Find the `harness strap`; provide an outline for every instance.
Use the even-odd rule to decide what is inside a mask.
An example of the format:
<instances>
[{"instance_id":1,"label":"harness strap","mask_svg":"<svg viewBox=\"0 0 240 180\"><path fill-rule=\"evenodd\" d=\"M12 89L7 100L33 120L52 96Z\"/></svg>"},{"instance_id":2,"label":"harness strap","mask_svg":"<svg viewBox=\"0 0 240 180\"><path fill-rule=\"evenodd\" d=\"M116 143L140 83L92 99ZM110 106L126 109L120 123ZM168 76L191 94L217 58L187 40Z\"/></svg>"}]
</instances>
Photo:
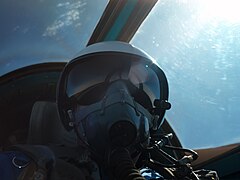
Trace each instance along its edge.
<instances>
[{"instance_id":1,"label":"harness strap","mask_svg":"<svg viewBox=\"0 0 240 180\"><path fill-rule=\"evenodd\" d=\"M80 180L85 180L85 179L89 180L92 179L96 180L100 180L99 174L99 170L97 164L93 161L92 161L90 157L90 153L86 148L81 146L73 147L67 147L63 145L55 145L53 144L48 146L54 153L56 157L56 163L55 170L57 173L59 177L67 177L67 179L75 179L77 176L77 180L82 179Z\"/></svg>"}]
</instances>

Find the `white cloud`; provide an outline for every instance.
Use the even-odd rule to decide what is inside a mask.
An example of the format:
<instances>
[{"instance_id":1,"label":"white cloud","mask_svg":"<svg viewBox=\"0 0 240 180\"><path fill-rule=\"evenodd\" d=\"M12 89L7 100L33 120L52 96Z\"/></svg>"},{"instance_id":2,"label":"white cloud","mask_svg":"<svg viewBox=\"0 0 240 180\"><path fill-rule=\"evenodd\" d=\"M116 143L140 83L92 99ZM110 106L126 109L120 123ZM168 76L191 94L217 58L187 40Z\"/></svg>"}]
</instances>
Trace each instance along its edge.
<instances>
[{"instance_id":1,"label":"white cloud","mask_svg":"<svg viewBox=\"0 0 240 180\"><path fill-rule=\"evenodd\" d=\"M82 9L82 8L88 3L79 1L80 2L72 3L72 4L68 2L62 3L57 4L57 7L66 9L66 12L60 15L52 24L48 26L43 34L43 36L49 36L51 37L56 35L60 29L71 25L76 24L79 26L80 22L79 23L80 15L80 14L84 12Z\"/></svg>"}]
</instances>

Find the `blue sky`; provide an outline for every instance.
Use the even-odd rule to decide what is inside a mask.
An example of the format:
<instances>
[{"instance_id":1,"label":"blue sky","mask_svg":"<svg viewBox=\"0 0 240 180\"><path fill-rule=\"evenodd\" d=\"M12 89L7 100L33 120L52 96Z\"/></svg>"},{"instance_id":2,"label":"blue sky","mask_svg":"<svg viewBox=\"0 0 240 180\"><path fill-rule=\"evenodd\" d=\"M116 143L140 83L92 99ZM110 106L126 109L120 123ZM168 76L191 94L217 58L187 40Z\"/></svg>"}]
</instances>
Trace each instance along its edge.
<instances>
[{"instance_id":1,"label":"blue sky","mask_svg":"<svg viewBox=\"0 0 240 180\"><path fill-rule=\"evenodd\" d=\"M135 45L143 49L155 58L166 74L169 82L170 92L170 101L172 104L172 109L168 111L166 116L173 127L176 131L184 147L195 148L213 147L240 142L240 125L239 121L240 107L240 97L239 93L240 83L240 33L240 18L233 16L225 15L218 12L218 7L217 2L211 3L212 7L206 6L205 1L168 1L164 0L159 2L139 30L134 38L131 42ZM232 7L222 1L221 8L225 8L225 11L230 11ZM212 14L210 10L215 11Z\"/></svg>"}]
</instances>

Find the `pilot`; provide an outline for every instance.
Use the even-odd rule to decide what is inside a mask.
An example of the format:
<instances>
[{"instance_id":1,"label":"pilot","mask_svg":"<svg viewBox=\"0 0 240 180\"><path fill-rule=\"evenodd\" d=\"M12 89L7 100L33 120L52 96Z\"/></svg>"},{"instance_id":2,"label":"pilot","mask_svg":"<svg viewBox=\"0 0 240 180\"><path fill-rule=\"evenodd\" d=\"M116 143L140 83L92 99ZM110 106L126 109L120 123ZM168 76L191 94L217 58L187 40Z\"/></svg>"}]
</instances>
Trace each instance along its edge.
<instances>
[{"instance_id":1,"label":"pilot","mask_svg":"<svg viewBox=\"0 0 240 180\"><path fill-rule=\"evenodd\" d=\"M87 149L91 157L95 161L99 168L100 176L112 179L144 179L136 167L136 163L140 155L141 149L149 146L151 132L159 130L166 110L170 108L168 101L168 86L166 78L163 72L149 55L135 47L127 43L113 41L97 43L89 46L80 52L78 56L66 65L60 78L57 96L57 103L61 121L67 131L75 131L79 140L79 144Z\"/></svg>"},{"instance_id":2,"label":"pilot","mask_svg":"<svg viewBox=\"0 0 240 180\"><path fill-rule=\"evenodd\" d=\"M75 59L71 60L65 67L60 78L57 91L57 104L60 118L64 127L67 131L75 131L78 138L78 146L82 148L76 153L84 155L74 164L83 171L85 166L85 175L86 179L134 180L149 179L183 179L186 177L189 179L218 179L216 172L205 170L201 170L194 172L189 164L198 157L197 153L191 150L184 149L168 146L170 148L179 150L188 154L177 160L165 152L161 151L161 147L168 143L168 135L158 139L161 125L163 123L166 110L170 109L171 105L168 101L168 83L164 73L154 60L153 58L141 50L127 43L115 41L109 41L107 42L102 42L91 45L82 50ZM164 169L164 164L158 163L160 158L153 153L161 153L174 164L165 165L177 169L174 173ZM150 161L155 158L158 162Z\"/></svg>"}]
</instances>

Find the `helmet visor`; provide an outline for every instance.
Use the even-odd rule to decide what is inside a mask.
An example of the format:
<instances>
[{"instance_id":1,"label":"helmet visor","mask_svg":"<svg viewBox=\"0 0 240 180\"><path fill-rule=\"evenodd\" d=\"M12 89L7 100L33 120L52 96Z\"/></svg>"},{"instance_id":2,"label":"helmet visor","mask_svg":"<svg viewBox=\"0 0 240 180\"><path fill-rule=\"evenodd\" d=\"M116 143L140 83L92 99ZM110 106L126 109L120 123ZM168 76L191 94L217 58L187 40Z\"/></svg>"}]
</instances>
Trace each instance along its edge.
<instances>
[{"instance_id":1,"label":"helmet visor","mask_svg":"<svg viewBox=\"0 0 240 180\"><path fill-rule=\"evenodd\" d=\"M86 58L82 61L76 61L79 62L72 65L67 76L66 89L66 93L69 98L76 96L81 97L86 100L92 101L93 97L97 101L98 97L104 94L105 89L108 84L114 81L119 80L124 80L133 87L138 90L144 92L148 97L152 104L155 99L160 99L160 84L159 79L155 71L151 68L151 64L149 64L147 60L132 57L121 55L106 55L91 56ZM86 93L90 91L90 89L92 93Z\"/></svg>"}]
</instances>

